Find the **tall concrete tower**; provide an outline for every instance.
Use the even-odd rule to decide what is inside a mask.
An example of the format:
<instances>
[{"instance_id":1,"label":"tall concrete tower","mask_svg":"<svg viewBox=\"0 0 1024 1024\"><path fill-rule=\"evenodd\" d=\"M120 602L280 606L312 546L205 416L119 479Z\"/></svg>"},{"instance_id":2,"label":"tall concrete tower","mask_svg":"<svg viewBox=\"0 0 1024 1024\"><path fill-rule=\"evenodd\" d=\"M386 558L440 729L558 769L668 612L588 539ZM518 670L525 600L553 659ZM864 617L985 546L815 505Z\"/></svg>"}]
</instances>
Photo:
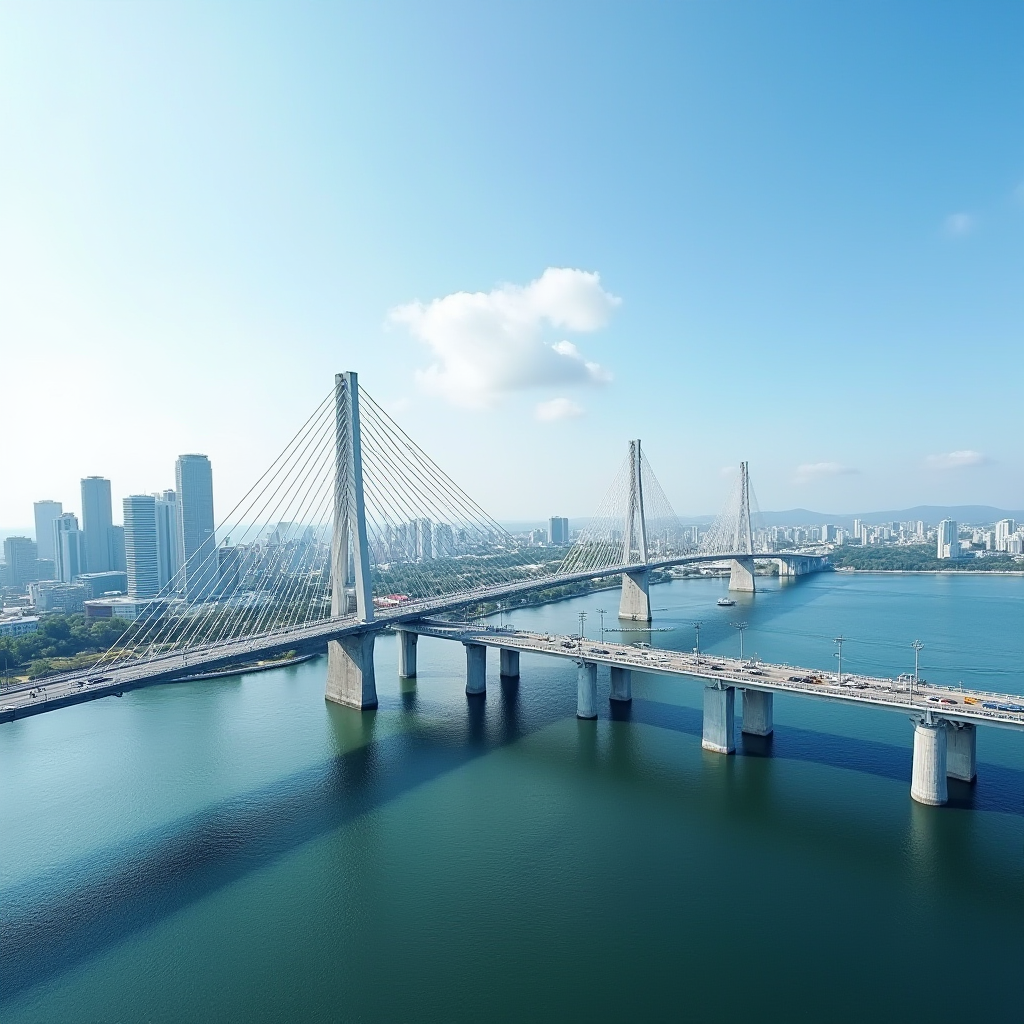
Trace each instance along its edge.
<instances>
[{"instance_id":1,"label":"tall concrete tower","mask_svg":"<svg viewBox=\"0 0 1024 1024\"><path fill-rule=\"evenodd\" d=\"M186 598L191 601L205 600L214 592L219 575L217 561L213 497L212 468L207 456L200 454L187 454L179 457L176 463L176 490L179 500L179 548L183 562L184 590Z\"/></svg>"},{"instance_id":2,"label":"tall concrete tower","mask_svg":"<svg viewBox=\"0 0 1024 1024\"><path fill-rule=\"evenodd\" d=\"M129 596L143 598L156 596L161 591L158 564L158 550L156 500L152 495L132 495L123 499L123 507Z\"/></svg>"}]
</instances>

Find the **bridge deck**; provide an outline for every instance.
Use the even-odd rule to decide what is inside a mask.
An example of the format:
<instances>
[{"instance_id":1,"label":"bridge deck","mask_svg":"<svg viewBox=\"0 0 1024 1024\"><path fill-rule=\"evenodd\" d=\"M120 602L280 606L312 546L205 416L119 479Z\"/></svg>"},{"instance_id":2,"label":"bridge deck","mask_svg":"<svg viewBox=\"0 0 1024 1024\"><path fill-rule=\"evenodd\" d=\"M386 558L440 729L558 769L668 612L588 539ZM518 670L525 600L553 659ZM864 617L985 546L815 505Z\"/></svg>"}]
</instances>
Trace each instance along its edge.
<instances>
[{"instance_id":1,"label":"bridge deck","mask_svg":"<svg viewBox=\"0 0 1024 1024\"><path fill-rule=\"evenodd\" d=\"M401 628L425 635L489 646L626 668L635 672L692 677L745 689L790 693L804 697L835 701L849 705L873 706L913 714L931 713L944 719L1024 731L1024 699L1002 694L921 683L910 693L906 684L883 678L844 674L841 686L837 678L814 669L749 661L701 653L699 660L695 654L587 640L550 634L497 629L492 627L426 621L404 624ZM1002 711L982 706L986 703L1019 706L1021 711Z\"/></svg>"}]
</instances>

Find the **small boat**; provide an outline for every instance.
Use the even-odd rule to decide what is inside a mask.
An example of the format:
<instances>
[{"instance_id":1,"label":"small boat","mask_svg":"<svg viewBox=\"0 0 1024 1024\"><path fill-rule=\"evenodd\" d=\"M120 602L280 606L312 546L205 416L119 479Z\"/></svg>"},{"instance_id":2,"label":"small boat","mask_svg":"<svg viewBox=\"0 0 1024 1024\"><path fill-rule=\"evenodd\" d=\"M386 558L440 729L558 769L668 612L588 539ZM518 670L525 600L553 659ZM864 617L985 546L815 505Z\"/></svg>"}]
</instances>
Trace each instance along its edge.
<instances>
[{"instance_id":1,"label":"small boat","mask_svg":"<svg viewBox=\"0 0 1024 1024\"><path fill-rule=\"evenodd\" d=\"M736 601L726 597L718 599L717 605L723 607L731 607L735 605Z\"/></svg>"}]
</instances>

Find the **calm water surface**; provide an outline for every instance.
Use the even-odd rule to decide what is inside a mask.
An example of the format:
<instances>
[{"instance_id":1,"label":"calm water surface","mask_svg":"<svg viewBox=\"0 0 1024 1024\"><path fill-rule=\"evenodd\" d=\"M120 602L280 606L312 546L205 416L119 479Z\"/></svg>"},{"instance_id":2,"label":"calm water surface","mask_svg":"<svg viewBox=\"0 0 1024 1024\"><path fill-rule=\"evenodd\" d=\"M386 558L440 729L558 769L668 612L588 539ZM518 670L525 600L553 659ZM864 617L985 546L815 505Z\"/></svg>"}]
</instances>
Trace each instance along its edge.
<instances>
[{"instance_id":1,"label":"calm water surface","mask_svg":"<svg viewBox=\"0 0 1024 1024\"><path fill-rule=\"evenodd\" d=\"M417 686L399 686L393 637L377 642L379 711L361 714L323 702L324 661L233 679L158 687L0 727L0 1014L4 1022L147 1021L814 1020L1021 1020L1024 985L1024 735L980 728L978 784L950 783L951 805L927 809L909 800L912 727L905 715L776 696L774 738L742 741L735 758L701 751L701 682L634 676L634 702L621 715L609 713L607 672L599 676L601 720L577 722L572 664L523 655L520 685L499 684L493 651L486 700L466 700L462 646L423 638ZM732 621L746 620L745 650L767 659L830 669L836 634L845 633L844 670L889 674L913 669L912 639L922 639L924 678L1024 693L1024 578L827 575L767 586L730 609L716 608L725 580L681 581L652 589L657 646L690 649L699 618L702 650L738 652ZM617 608L616 592L515 612L515 625L569 632L586 610L588 635L600 633L599 607Z\"/></svg>"}]
</instances>

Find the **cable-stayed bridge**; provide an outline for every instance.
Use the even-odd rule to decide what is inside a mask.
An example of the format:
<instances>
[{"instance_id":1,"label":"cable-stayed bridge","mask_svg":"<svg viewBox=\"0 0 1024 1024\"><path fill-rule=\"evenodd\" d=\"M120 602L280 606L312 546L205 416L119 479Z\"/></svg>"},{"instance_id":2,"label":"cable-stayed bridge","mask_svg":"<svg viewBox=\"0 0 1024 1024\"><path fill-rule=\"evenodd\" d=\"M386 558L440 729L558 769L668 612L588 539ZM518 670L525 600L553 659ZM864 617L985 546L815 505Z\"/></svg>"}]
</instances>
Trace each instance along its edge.
<instances>
[{"instance_id":1,"label":"cable-stayed bridge","mask_svg":"<svg viewBox=\"0 0 1024 1024\"><path fill-rule=\"evenodd\" d=\"M6 691L1 722L167 680L198 675L291 652L327 652L326 697L359 710L377 707L373 646L381 629L392 626L398 633L400 674L416 676L416 641L422 632L460 639L467 651L467 693L484 692L487 644L457 633L437 633L438 618L599 579L621 577L620 618L651 622L649 588L653 571L690 563L724 563L730 567L730 590L755 591L754 559L773 558L784 576L826 569L828 556L814 552L769 550L744 462L725 507L702 538L681 525L637 440L629 442L627 454L593 518L560 561L550 559L548 550L521 545L424 453L349 372L337 375L333 388L265 472L217 528L216 541L204 544L188 559L164 591L147 600L120 640L90 668ZM945 782L934 758L945 757L945 730L955 722L954 743L968 743L973 775L974 726L979 721L1024 728L1024 713L983 711L980 700L957 710L923 707L917 733L928 738L927 772ZM712 678L705 699L705 747L730 753L735 679ZM744 687L744 725L771 733L773 683L761 680ZM580 647L579 717L595 717L596 666L606 656L588 657ZM500 646L502 674L518 676L519 651L539 648L509 636ZM828 691L803 688L807 695L828 696Z\"/></svg>"}]
</instances>

